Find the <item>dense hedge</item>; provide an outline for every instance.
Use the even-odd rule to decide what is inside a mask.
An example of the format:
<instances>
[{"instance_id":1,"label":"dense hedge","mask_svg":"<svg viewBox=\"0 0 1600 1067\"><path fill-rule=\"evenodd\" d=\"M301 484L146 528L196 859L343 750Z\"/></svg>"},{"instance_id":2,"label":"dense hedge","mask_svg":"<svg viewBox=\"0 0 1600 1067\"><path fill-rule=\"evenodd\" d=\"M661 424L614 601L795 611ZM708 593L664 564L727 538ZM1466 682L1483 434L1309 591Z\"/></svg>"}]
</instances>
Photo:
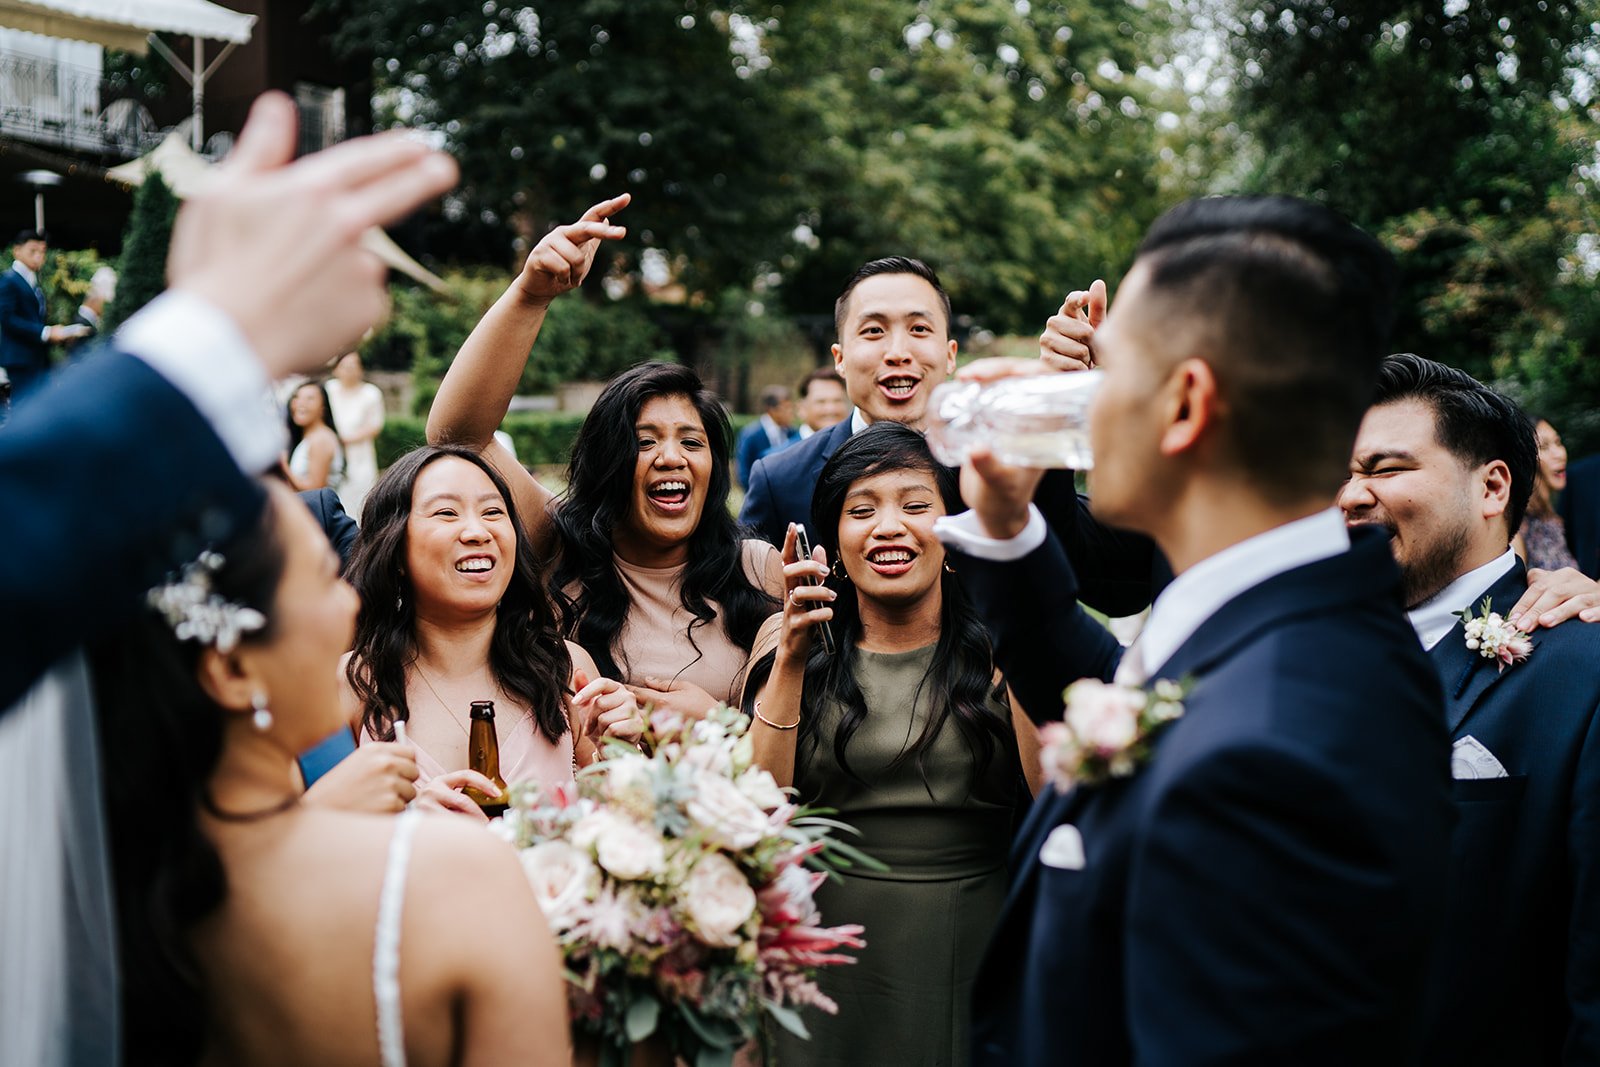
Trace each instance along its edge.
<instances>
[{"instance_id":1,"label":"dense hedge","mask_svg":"<svg viewBox=\"0 0 1600 1067\"><path fill-rule=\"evenodd\" d=\"M529 412L507 415L501 428L512 437L519 461L528 466L564 465L569 461L571 445L584 418L581 414L549 412ZM379 468L385 467L407 452L425 443L425 417L388 416L376 443ZM732 415L734 435L756 417L748 415Z\"/></svg>"}]
</instances>

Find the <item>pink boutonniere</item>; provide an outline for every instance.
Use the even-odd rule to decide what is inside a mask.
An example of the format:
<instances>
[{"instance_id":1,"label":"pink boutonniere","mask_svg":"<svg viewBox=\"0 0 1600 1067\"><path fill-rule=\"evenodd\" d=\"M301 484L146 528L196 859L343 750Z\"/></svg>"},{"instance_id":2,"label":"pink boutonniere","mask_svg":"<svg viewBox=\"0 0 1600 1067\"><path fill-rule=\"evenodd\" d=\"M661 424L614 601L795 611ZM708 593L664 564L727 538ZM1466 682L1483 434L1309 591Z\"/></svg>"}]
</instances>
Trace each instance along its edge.
<instances>
[{"instance_id":1,"label":"pink boutonniere","mask_svg":"<svg viewBox=\"0 0 1600 1067\"><path fill-rule=\"evenodd\" d=\"M1527 660L1533 649L1530 634L1513 626L1492 610L1492 600L1486 597L1479 608L1481 615L1473 616L1470 608L1458 613L1463 620L1466 646L1484 658L1495 662L1501 674L1508 667Z\"/></svg>"},{"instance_id":2,"label":"pink boutonniere","mask_svg":"<svg viewBox=\"0 0 1600 1067\"><path fill-rule=\"evenodd\" d=\"M1041 749L1040 756L1046 778L1063 794L1078 785L1092 786L1113 778L1129 777L1149 758L1152 739L1159 731L1183 715L1185 688L1169 680L1158 681L1149 689L1104 683L1093 678L1074 683L1064 692L1065 710L1063 721L1046 724L1040 729Z\"/></svg>"}]
</instances>

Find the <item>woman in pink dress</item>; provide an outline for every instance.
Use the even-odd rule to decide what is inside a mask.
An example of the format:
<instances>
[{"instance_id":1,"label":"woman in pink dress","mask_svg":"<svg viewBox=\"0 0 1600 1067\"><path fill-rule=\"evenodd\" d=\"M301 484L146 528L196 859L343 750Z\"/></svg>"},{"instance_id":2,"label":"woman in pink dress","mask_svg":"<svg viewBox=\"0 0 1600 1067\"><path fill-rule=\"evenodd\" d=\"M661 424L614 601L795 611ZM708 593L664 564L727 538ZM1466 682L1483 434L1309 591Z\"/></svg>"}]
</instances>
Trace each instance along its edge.
<instances>
[{"instance_id":1,"label":"woman in pink dress","mask_svg":"<svg viewBox=\"0 0 1600 1067\"><path fill-rule=\"evenodd\" d=\"M429 446L406 455L387 471L370 492L348 576L363 600L354 645L344 668L346 710L362 741L393 740L396 719L406 719L419 770L417 802L482 817L476 805L458 791L468 785L493 793L494 786L468 768L469 705L482 699L494 701L502 777L508 782L535 780L552 785L571 781L577 767L595 759L602 736L637 740L643 725L633 695L617 681L600 677L588 652L559 636L555 614L507 488L493 468L474 451Z\"/></svg>"}]
</instances>

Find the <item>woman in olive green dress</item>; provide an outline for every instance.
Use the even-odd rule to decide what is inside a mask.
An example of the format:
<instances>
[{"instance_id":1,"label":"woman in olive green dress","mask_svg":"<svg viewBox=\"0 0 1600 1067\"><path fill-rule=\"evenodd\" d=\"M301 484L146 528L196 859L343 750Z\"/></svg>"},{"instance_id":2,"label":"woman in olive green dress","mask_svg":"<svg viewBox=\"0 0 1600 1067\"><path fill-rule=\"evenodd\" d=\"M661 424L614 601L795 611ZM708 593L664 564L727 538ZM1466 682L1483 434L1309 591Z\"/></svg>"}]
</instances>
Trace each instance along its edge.
<instances>
[{"instance_id":1,"label":"woman in olive green dress","mask_svg":"<svg viewBox=\"0 0 1600 1067\"><path fill-rule=\"evenodd\" d=\"M862 923L867 943L856 964L825 969L818 984L840 1005L838 1015L807 1014L810 1042L777 1034L775 1067L846 1064L957 1065L968 1063L968 1007L974 973L1003 903L1012 821L1037 776L1037 739L1032 724L1008 700L994 669L987 636L945 563L945 553L931 526L959 502L954 476L935 461L919 433L881 422L842 445L822 470L813 501L814 559L797 561L793 529L785 543L787 595L783 612L769 620L757 642L745 695L757 760L804 801L834 808L862 833L859 846L889 867L887 872L856 871L823 886L816 898L826 923ZM816 628L827 621L835 633L837 653L829 656Z\"/></svg>"}]
</instances>

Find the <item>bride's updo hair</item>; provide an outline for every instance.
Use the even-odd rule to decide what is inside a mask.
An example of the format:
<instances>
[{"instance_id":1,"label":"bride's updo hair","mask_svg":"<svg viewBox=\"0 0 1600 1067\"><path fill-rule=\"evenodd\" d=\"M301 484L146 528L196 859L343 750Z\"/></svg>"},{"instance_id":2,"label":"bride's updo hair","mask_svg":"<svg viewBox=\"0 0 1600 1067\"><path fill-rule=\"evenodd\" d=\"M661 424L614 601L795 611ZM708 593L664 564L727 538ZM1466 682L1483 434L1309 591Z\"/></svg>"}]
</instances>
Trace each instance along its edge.
<instances>
[{"instance_id":1,"label":"bride's updo hair","mask_svg":"<svg viewBox=\"0 0 1600 1067\"><path fill-rule=\"evenodd\" d=\"M226 710L212 700L199 683L200 658L206 645L195 639L179 640L173 624L156 609L143 605L134 618L90 649L117 918L123 1063L177 1064L195 1062L203 1049L207 1011L198 969L188 946L193 927L220 906L227 889L221 860L199 824L201 808L216 812L208 791L222 748ZM274 637L273 608L287 558L278 537L278 504L269 493L260 520L218 551L221 560L208 572L211 591L228 604L260 613L264 624L239 636L240 645L270 642Z\"/></svg>"}]
</instances>

